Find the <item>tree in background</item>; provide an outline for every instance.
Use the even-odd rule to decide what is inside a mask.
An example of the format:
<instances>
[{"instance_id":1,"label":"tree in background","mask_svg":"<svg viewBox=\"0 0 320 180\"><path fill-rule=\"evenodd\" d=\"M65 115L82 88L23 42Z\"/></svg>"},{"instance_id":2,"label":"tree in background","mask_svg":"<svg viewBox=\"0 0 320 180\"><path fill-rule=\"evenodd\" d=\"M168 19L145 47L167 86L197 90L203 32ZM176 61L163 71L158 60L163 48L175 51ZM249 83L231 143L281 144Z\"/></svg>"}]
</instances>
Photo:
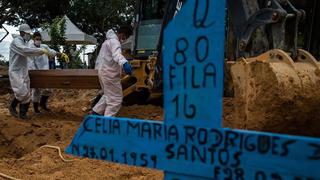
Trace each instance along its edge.
<instances>
[{"instance_id":1,"label":"tree in background","mask_svg":"<svg viewBox=\"0 0 320 180\"><path fill-rule=\"evenodd\" d=\"M65 31L66 29L66 20L62 17L56 17L52 22L51 24L47 23L42 24L42 28L45 29L47 29L51 38L50 42L48 43L53 50L59 51L61 45L65 45L66 43Z\"/></svg>"},{"instance_id":2,"label":"tree in background","mask_svg":"<svg viewBox=\"0 0 320 180\"><path fill-rule=\"evenodd\" d=\"M68 45L68 44L63 47L65 53L68 54L70 61L68 64L68 68L75 69L80 69L87 68L87 67L86 63L81 60L81 53L85 51L86 47L86 45L82 45L78 50L76 46L77 45Z\"/></svg>"},{"instance_id":3,"label":"tree in background","mask_svg":"<svg viewBox=\"0 0 320 180\"><path fill-rule=\"evenodd\" d=\"M71 6L70 10L67 14L70 19L81 29L85 32L89 34L98 33L102 33L106 31L110 28L118 26L124 24L130 24L133 18L134 12L134 6L135 0L94 0L96 1L90 0L70 0L70 6Z\"/></svg>"},{"instance_id":4,"label":"tree in background","mask_svg":"<svg viewBox=\"0 0 320 180\"><path fill-rule=\"evenodd\" d=\"M0 28L3 23L11 25L17 26L23 22L28 23L33 28L48 27L48 24L54 24L50 27L51 31L50 34L52 38L51 47L56 50L59 50L59 45L65 45L63 37L64 33L60 30L54 27L57 24L59 17L66 15L83 31L88 34L96 34L96 36L100 45L104 40L104 34L109 28L116 27L123 24L131 24L134 14L134 10L135 0L72 0L68 1L62 0L0 0ZM96 51L100 51L98 47ZM47 24L44 27L43 24Z\"/></svg>"},{"instance_id":5,"label":"tree in background","mask_svg":"<svg viewBox=\"0 0 320 180\"><path fill-rule=\"evenodd\" d=\"M20 1L16 0L0 0L0 26L7 22L7 23L12 24L19 24L20 22L18 16L16 12L17 12L17 8L21 6L22 2L21 4Z\"/></svg>"},{"instance_id":6,"label":"tree in background","mask_svg":"<svg viewBox=\"0 0 320 180\"><path fill-rule=\"evenodd\" d=\"M31 28L38 28L42 24L46 22L51 23L57 16L61 16L67 13L70 9L70 5L69 1L61 0L0 0L0 21L1 25L5 23L16 26L22 23L21 21L25 22L31 26Z\"/></svg>"},{"instance_id":7,"label":"tree in background","mask_svg":"<svg viewBox=\"0 0 320 180\"><path fill-rule=\"evenodd\" d=\"M93 62L96 58L100 49L100 45L104 42L104 32L111 28L116 27L123 24L131 24L134 14L135 0L98 0L94 1L90 0L71 0L70 3L71 8L67 15L80 29L89 34L94 34L98 41L98 47L92 54L91 58L89 60L89 67L94 69Z\"/></svg>"},{"instance_id":8,"label":"tree in background","mask_svg":"<svg viewBox=\"0 0 320 180\"><path fill-rule=\"evenodd\" d=\"M0 66L9 66L9 60L8 62L2 54L0 54Z\"/></svg>"},{"instance_id":9,"label":"tree in background","mask_svg":"<svg viewBox=\"0 0 320 180\"><path fill-rule=\"evenodd\" d=\"M68 1L62 0L0 0L0 26L4 23L17 26L23 21L30 25L33 28L39 28L44 23L52 23L55 18L60 16L67 15L80 29L89 34L97 33L98 32L103 33L108 29L123 24L127 24L131 22L134 14L134 0L72 0Z\"/></svg>"},{"instance_id":10,"label":"tree in background","mask_svg":"<svg viewBox=\"0 0 320 180\"><path fill-rule=\"evenodd\" d=\"M63 52L67 54L69 58L70 62L66 62L62 59L58 59L58 61L61 66L61 68L65 68L67 67L73 69L80 69L85 68L85 64L81 59L81 53L86 49L85 45L81 46L78 50L75 44L68 44L66 41L65 31L66 29L66 19L62 17L56 17L51 24L46 23L42 25L42 28L47 30L48 31L51 38L50 43L46 43L53 49L57 51L61 51L60 50L61 45L63 48Z\"/></svg>"}]
</instances>

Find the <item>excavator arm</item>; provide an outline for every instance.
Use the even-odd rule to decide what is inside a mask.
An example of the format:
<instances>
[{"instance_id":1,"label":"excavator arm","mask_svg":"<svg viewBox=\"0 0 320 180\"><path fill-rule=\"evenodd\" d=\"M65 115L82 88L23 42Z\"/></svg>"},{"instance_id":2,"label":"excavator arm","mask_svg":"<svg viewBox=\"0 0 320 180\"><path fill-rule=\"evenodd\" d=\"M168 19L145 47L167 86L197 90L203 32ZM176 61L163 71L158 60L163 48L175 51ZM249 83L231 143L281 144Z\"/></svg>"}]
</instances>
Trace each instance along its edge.
<instances>
[{"instance_id":1,"label":"excavator arm","mask_svg":"<svg viewBox=\"0 0 320 180\"><path fill-rule=\"evenodd\" d=\"M317 26L314 20L320 16L314 9L311 17L309 12L300 10L289 0L228 0L228 4L227 8L228 14L227 20L226 67L225 77L231 77L226 84L231 84L235 103L235 111L234 118L242 124L244 129L252 129L266 131L286 132L286 128L289 124L306 122L313 118L320 118L320 95L319 91L320 87L320 66L318 61L314 58L312 54L298 46L299 34L302 22L307 18L311 23L304 29L309 36L304 37L304 44L308 44L308 49L315 48L314 53L319 53L319 38ZM167 2L166 15L163 22L162 31L178 11L176 7L183 4L185 1L172 1ZM158 47L159 55L157 61L156 76L161 85L162 63L161 51L162 45L162 35L160 39ZM314 6L319 7L318 0L314 0ZM224 89L230 89L226 85ZM278 127L283 129L276 129L273 127ZM309 20L312 16L313 20ZM256 129L260 127L263 129Z\"/></svg>"},{"instance_id":2,"label":"excavator arm","mask_svg":"<svg viewBox=\"0 0 320 180\"><path fill-rule=\"evenodd\" d=\"M243 123L241 128L275 132L287 132L286 128L293 123L300 124L298 123L306 122L319 116L320 93L317 92L320 87L320 64L309 52L298 48L298 38L299 26L306 17L305 11L299 10L288 0L240 0L238 1L228 0L229 27L227 36L230 37L227 44L228 48L227 55L230 59L236 61L228 61L226 64L230 71L232 82L234 95L236 112L234 118ZM228 71L225 76L228 77Z\"/></svg>"},{"instance_id":3,"label":"excavator arm","mask_svg":"<svg viewBox=\"0 0 320 180\"><path fill-rule=\"evenodd\" d=\"M232 42L233 50L233 56L236 60L241 57L251 57L259 55L271 49L281 49L289 53L294 59L297 55L297 48L298 26L301 21L305 18L305 12L302 10L298 10L287 0L259 0L261 1L253 0L240 0L238 1L228 0L228 7L229 19L232 25L229 29L229 35L233 37L234 41Z\"/></svg>"}]
</instances>

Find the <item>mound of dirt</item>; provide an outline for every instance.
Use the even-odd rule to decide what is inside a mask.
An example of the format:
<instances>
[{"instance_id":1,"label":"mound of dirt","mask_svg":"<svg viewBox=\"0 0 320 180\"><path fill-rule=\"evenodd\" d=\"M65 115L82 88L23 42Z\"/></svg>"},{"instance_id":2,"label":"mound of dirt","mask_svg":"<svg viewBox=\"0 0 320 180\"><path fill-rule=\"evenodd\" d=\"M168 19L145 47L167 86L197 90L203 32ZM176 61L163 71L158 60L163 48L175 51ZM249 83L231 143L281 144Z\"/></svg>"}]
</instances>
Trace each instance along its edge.
<instances>
[{"instance_id":1,"label":"mound of dirt","mask_svg":"<svg viewBox=\"0 0 320 180\"><path fill-rule=\"evenodd\" d=\"M96 95L96 91L92 90L55 90L49 104L52 112L48 113L44 113L38 116L33 116L33 111L31 106L28 114L33 118L28 121L22 121L11 117L7 109L7 105L11 97L10 94L0 96L0 172L17 178L26 179L80 179L110 179L163 179L163 172L155 170L140 168L100 161L79 158L63 155L67 158L74 158L74 161L69 163L64 162L60 159L56 150L40 147L47 144L61 147L62 151L69 144L81 123L84 117L88 112L90 105L90 100ZM157 120L163 120L163 111L161 107L152 105L135 105L131 106L124 106L120 111L119 116L124 117Z\"/></svg>"},{"instance_id":2,"label":"mound of dirt","mask_svg":"<svg viewBox=\"0 0 320 180\"><path fill-rule=\"evenodd\" d=\"M235 114L234 118L241 122L237 128L245 129L272 132L297 135L316 136L320 136L319 128L320 114L320 80L319 69L315 66L309 63L301 62L296 62L292 64L274 60L269 62L255 61L239 61L233 68L233 73L235 96Z\"/></svg>"},{"instance_id":3,"label":"mound of dirt","mask_svg":"<svg viewBox=\"0 0 320 180\"><path fill-rule=\"evenodd\" d=\"M33 116L31 120L27 121L22 121L10 116L7 108L11 95L8 94L0 96L0 172L17 178L26 179L163 179L163 173L160 171L117 164L101 161L79 158L63 154L64 158L75 160L71 162L63 162L59 156L57 150L46 148L39 148L46 144L60 147L63 150L69 144L81 123L84 116L88 113L90 106L90 100L95 97L97 91L93 90L54 90L52 97L49 100L49 106L53 111L49 113L44 113L38 116ZM119 114L120 117L124 117L162 121L163 117L163 110L161 106L157 106L150 104L142 105L123 106ZM236 118L235 108L237 104L233 98L224 98L224 104L223 125L226 127L248 129L248 123ZM301 132L294 128L296 124L290 124L284 131L295 129L292 134L298 134ZM251 122L250 126L260 129L264 129L259 122ZM30 107L29 116L33 115L32 107ZM152 100L158 104L162 100ZM304 132L305 136L309 132ZM313 126L311 123L308 127Z\"/></svg>"}]
</instances>

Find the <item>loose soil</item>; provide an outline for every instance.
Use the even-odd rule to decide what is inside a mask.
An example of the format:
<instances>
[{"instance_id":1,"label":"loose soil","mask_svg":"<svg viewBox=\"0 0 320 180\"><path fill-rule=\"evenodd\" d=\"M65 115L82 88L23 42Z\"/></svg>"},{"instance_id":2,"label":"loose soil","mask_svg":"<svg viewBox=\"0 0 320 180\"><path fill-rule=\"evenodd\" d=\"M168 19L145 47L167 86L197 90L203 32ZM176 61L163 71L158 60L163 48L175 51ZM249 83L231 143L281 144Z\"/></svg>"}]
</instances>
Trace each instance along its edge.
<instances>
[{"instance_id":1,"label":"loose soil","mask_svg":"<svg viewBox=\"0 0 320 180\"><path fill-rule=\"evenodd\" d=\"M44 113L38 116L34 116L30 121L22 121L10 116L7 108L11 95L8 93L4 95L0 95L0 172L21 179L122 179L163 179L163 172L150 169L134 167L95 160L70 156L63 153L63 157L75 160L72 162L63 162L60 158L56 150L40 147L47 144L61 147L62 151L69 144L83 119L88 112L90 105L90 101L96 94L96 90L55 90L53 96L50 100L51 113ZM163 120L163 108L156 103L151 104L123 106L119 114L120 117L124 117L144 119L159 121ZM246 124L234 118L235 104L233 98L224 98L224 103L223 126L225 127L246 129ZM291 134L300 134L311 135L308 133L304 133L299 129L304 129L302 124L296 127L292 124L289 127L287 123L287 129L289 129ZM282 127L273 129L274 132L286 132ZM29 115L33 115L32 106L29 111ZM259 131L265 128L256 126ZM154 100L150 102L159 102L159 100Z\"/></svg>"}]
</instances>

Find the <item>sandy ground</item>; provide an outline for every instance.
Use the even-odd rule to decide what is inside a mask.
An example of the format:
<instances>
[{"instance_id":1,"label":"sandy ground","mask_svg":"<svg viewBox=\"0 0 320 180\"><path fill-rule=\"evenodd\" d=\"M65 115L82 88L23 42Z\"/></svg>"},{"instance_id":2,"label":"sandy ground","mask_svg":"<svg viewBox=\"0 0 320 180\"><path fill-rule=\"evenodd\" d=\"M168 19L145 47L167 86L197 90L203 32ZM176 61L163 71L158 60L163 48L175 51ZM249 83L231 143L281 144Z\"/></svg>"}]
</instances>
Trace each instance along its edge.
<instances>
[{"instance_id":1,"label":"sandy ground","mask_svg":"<svg viewBox=\"0 0 320 180\"><path fill-rule=\"evenodd\" d=\"M63 154L66 158L75 160L71 162L63 162L59 156L57 150L39 147L47 144L61 147L62 151L69 144L88 110L90 106L90 101L95 95L97 91L91 90L83 90L79 91L71 90L54 90L54 97L50 99L50 103L51 113L45 113L38 116L34 116L30 121L21 121L10 116L7 108L10 97L10 94L0 95L0 172L20 179L163 179L163 173L160 171L149 169L133 167L95 160L83 159ZM140 105L126 106L122 107L119 116L124 117L154 120L163 120L163 111L162 107L149 104L145 105ZM235 103L233 98L224 98L223 127L247 129L248 125L238 119L235 119ZM317 136L319 134L310 134L310 131L305 131L306 128L313 126L320 123L301 122L298 127L291 123L285 124L278 128L274 128L272 132L281 132L295 134L313 135ZM264 127L256 123L257 130L264 130ZM33 115L32 107L29 111L29 115Z\"/></svg>"},{"instance_id":2,"label":"sandy ground","mask_svg":"<svg viewBox=\"0 0 320 180\"><path fill-rule=\"evenodd\" d=\"M94 90L85 91L58 90L54 92L57 96L51 99L50 105L52 112L33 117L31 120L27 121L18 120L10 116L7 108L7 104L10 98L10 94L0 96L0 172L20 179L163 179L163 172L149 169L132 167L95 160L83 159L62 154L67 158L75 160L72 162L63 162L60 158L57 150L46 148L39 148L47 144L61 147L62 151L70 142L88 110L90 100L95 94ZM163 111L161 107L150 105L135 105L122 108L119 116L135 118L141 118L153 120L161 120L163 116ZM32 115L33 111L31 108L28 115Z\"/></svg>"}]
</instances>

